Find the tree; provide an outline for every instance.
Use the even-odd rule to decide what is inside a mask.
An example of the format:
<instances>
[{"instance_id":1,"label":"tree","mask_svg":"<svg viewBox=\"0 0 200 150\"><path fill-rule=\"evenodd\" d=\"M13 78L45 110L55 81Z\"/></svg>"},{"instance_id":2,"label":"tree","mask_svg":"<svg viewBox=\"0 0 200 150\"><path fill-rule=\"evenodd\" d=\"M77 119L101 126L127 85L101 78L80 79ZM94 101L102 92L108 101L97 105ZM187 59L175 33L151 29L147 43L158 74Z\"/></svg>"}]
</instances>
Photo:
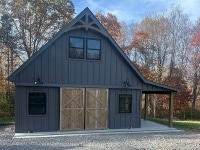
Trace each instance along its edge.
<instances>
[{"instance_id":1,"label":"tree","mask_svg":"<svg viewBox=\"0 0 200 150\"><path fill-rule=\"evenodd\" d=\"M16 51L18 55L23 61L28 58L34 53L46 42L61 28L65 25L72 20L74 13L74 6L71 0L51 0L53 1L45 0L14 0L16 1L10 0L1 0L0 5L4 13L8 14L8 15L12 22L13 27L13 31L17 39L16 42Z\"/></svg>"},{"instance_id":2,"label":"tree","mask_svg":"<svg viewBox=\"0 0 200 150\"><path fill-rule=\"evenodd\" d=\"M126 36L126 26L125 22L121 22L121 23L119 22L116 16L110 13L106 13L108 14L105 16L100 12L96 13L96 16L99 21L109 33L112 37L118 44L119 46L123 46L125 44Z\"/></svg>"},{"instance_id":3,"label":"tree","mask_svg":"<svg viewBox=\"0 0 200 150\"><path fill-rule=\"evenodd\" d=\"M146 79L151 81L155 81L156 79L155 80L156 77L154 73L150 71L148 67L138 65L137 63L133 62L133 63L136 67L142 74Z\"/></svg>"},{"instance_id":4,"label":"tree","mask_svg":"<svg viewBox=\"0 0 200 150\"><path fill-rule=\"evenodd\" d=\"M135 52L128 52L133 54L134 62L142 62L137 59L150 59L147 61L144 62L153 62L150 66L149 70L154 72L157 77L156 82L161 82L166 78L167 73L171 75L174 68L181 68L182 73L187 73L186 70L187 60L185 56L187 56L188 52L187 50L189 45L189 41L191 34L190 30L191 24L188 15L184 14L179 7L173 7L169 10L158 14L152 14L147 16L139 23L135 24L132 28L132 42L137 39L138 35L145 32L149 35L143 40L142 52L138 47L134 47L130 45L126 48ZM147 55L150 49L153 54L151 55ZM149 56L148 58L144 56ZM139 38L142 39L142 36ZM148 63L147 67L150 64Z\"/></svg>"},{"instance_id":5,"label":"tree","mask_svg":"<svg viewBox=\"0 0 200 150\"><path fill-rule=\"evenodd\" d=\"M0 61L0 99L5 97L5 76L3 72L1 59Z\"/></svg>"},{"instance_id":6,"label":"tree","mask_svg":"<svg viewBox=\"0 0 200 150\"><path fill-rule=\"evenodd\" d=\"M149 34L149 38L151 42L151 46L154 51L153 56L155 56L150 59L153 59L153 66L151 70L151 71L155 72L156 76L156 82L160 82L161 83L164 78L164 73L166 72L167 68L167 59L169 52L169 42L168 31L169 23L168 21L163 14L159 14L157 15L152 15L145 18L142 22L143 26L145 27Z\"/></svg>"},{"instance_id":7,"label":"tree","mask_svg":"<svg viewBox=\"0 0 200 150\"><path fill-rule=\"evenodd\" d=\"M169 24L167 20L164 16L159 14L160 15L153 15L145 17L140 24L137 25L137 29L134 29L132 41L131 46L132 44L131 48L133 47L136 49L131 49L135 51L133 59L142 65L144 65L149 68L149 70L155 73L156 77L156 82L160 82L164 79L163 75L167 68L167 60L169 48L168 28L168 24Z\"/></svg>"},{"instance_id":8,"label":"tree","mask_svg":"<svg viewBox=\"0 0 200 150\"><path fill-rule=\"evenodd\" d=\"M171 76L173 69L179 67L183 72L184 73L187 61L185 56L189 54L187 54L188 45L189 47L190 32L190 28L191 24L188 15L183 13L182 9L179 7L172 7L170 11L167 13L166 14L166 18L168 19L169 25L169 40L170 46L169 44L170 51L170 55L169 74Z\"/></svg>"},{"instance_id":9,"label":"tree","mask_svg":"<svg viewBox=\"0 0 200 150\"><path fill-rule=\"evenodd\" d=\"M191 91L188 89L186 81L183 78L183 77L178 74L173 74L173 76L167 76L163 82L163 83L170 86L181 89L181 92L175 93L174 98L174 104L173 108L174 112L174 116L178 118L184 118L184 113L189 110L189 105L191 101ZM164 115L167 115L168 111L169 96L165 95L158 95L157 104L157 108L158 116L163 117L167 117ZM176 70L178 72L179 72L177 68ZM174 70L173 72L175 72Z\"/></svg>"},{"instance_id":10,"label":"tree","mask_svg":"<svg viewBox=\"0 0 200 150\"><path fill-rule=\"evenodd\" d=\"M14 58L15 60L14 54L16 54L14 50L15 48L15 38L12 34L12 23L8 15L6 14L4 14L1 18L1 25L0 30L1 36L0 34L0 39L2 46L3 47L1 52L1 56L5 57L7 60L6 65L5 63L6 67L5 73L6 71L6 76L10 75L14 70Z\"/></svg>"},{"instance_id":11,"label":"tree","mask_svg":"<svg viewBox=\"0 0 200 150\"><path fill-rule=\"evenodd\" d=\"M0 39L1 43L5 43L3 44L8 45L8 42L7 44L9 36L11 36L11 30L12 26L11 21L8 15L7 14L3 14L1 17L1 23L0 34L1 32Z\"/></svg>"},{"instance_id":12,"label":"tree","mask_svg":"<svg viewBox=\"0 0 200 150\"><path fill-rule=\"evenodd\" d=\"M132 59L133 57L134 62L138 64L143 69L139 69L144 71L144 67L147 71L143 75L148 77L152 74L151 80L162 83L169 78L172 77L173 82L180 81L180 82L187 81L184 75L186 75L186 70L187 60L185 56L188 54L187 50L189 42L190 36L190 24L188 16L182 13L179 7L175 7L168 11L162 13L149 15L143 19L140 23L136 24L132 27L133 31L133 35L132 41L127 48L134 51ZM163 109L169 106L166 102L165 105L155 97L154 96L154 102L150 98L150 103L153 102L151 109L154 110L155 102L158 107L155 109L159 110L159 107ZM181 78L174 78L174 75L180 75ZM186 92L186 96L191 93ZM181 105L181 110L185 110ZM177 107L177 111L179 105L175 104ZM181 98L185 97L180 95ZM180 94L184 95L183 93ZM167 100L169 99L165 98Z\"/></svg>"},{"instance_id":13,"label":"tree","mask_svg":"<svg viewBox=\"0 0 200 150\"><path fill-rule=\"evenodd\" d=\"M190 85L192 92L192 109L195 110L197 100L200 93L200 32L193 35L193 36L190 41L190 48L188 50L189 55L187 55L188 63L187 72L188 70L188 81L190 81Z\"/></svg>"},{"instance_id":14,"label":"tree","mask_svg":"<svg viewBox=\"0 0 200 150\"><path fill-rule=\"evenodd\" d=\"M4 98L6 103L6 100L10 100L13 101L10 98L11 94L13 91L13 86L8 80L6 83L6 77L10 75L14 70L16 65L16 59L14 51L15 46L14 37L12 34L12 24L10 19L8 15L7 14L3 14L1 17L0 22L0 37L1 51L0 49L1 61L0 59L1 64L0 69L1 69L1 73L3 76L2 80L4 84L0 87L4 89L3 92L2 94L1 92L1 98Z\"/></svg>"}]
</instances>

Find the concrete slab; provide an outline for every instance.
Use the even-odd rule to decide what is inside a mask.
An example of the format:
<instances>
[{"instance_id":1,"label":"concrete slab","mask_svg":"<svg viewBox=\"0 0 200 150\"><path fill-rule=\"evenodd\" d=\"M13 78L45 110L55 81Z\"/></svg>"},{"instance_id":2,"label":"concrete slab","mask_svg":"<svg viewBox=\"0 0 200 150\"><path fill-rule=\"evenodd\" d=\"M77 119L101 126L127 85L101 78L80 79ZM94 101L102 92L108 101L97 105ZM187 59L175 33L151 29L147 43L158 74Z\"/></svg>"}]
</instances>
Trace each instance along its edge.
<instances>
[{"instance_id":1,"label":"concrete slab","mask_svg":"<svg viewBox=\"0 0 200 150\"><path fill-rule=\"evenodd\" d=\"M173 129L168 127L168 126L163 125L150 121L141 119L141 128L151 128L155 129L156 128L165 130L163 129Z\"/></svg>"},{"instance_id":2,"label":"concrete slab","mask_svg":"<svg viewBox=\"0 0 200 150\"><path fill-rule=\"evenodd\" d=\"M170 128L164 125L159 125L161 124L156 123L146 120L141 120L141 128L122 129L116 129L98 130L92 130L74 131L65 131L47 132L43 132L25 133L15 133L14 137L12 138L30 138L47 137L51 137L68 136L75 136L86 135L103 134L122 134L139 133L151 133L168 132L179 132L184 130L178 130L174 128Z\"/></svg>"}]
</instances>

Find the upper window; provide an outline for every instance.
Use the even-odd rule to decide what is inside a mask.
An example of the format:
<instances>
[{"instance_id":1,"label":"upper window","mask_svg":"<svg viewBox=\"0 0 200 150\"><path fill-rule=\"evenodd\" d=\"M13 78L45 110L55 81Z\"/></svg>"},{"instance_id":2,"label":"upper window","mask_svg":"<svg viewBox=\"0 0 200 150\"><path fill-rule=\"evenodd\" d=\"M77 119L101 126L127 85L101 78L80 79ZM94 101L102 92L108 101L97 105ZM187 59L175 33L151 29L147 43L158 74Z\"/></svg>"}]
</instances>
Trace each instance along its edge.
<instances>
[{"instance_id":1,"label":"upper window","mask_svg":"<svg viewBox=\"0 0 200 150\"><path fill-rule=\"evenodd\" d=\"M101 43L100 45L100 40L92 39L87 39L87 59L99 60L100 58L100 47Z\"/></svg>"},{"instance_id":2,"label":"upper window","mask_svg":"<svg viewBox=\"0 0 200 150\"><path fill-rule=\"evenodd\" d=\"M82 59L87 58L85 59L96 60L100 60L100 53L101 45L101 41L96 39L86 39L79 37L70 37L69 40L69 58ZM86 51L84 50L86 47ZM85 45L87 46L84 46Z\"/></svg>"},{"instance_id":3,"label":"upper window","mask_svg":"<svg viewBox=\"0 0 200 150\"><path fill-rule=\"evenodd\" d=\"M46 93L38 92L30 92L28 96L28 114L31 115L45 115L46 113Z\"/></svg>"},{"instance_id":4,"label":"upper window","mask_svg":"<svg viewBox=\"0 0 200 150\"><path fill-rule=\"evenodd\" d=\"M119 97L119 113L131 113L132 111L131 107L132 105L132 94L120 94Z\"/></svg>"},{"instance_id":5,"label":"upper window","mask_svg":"<svg viewBox=\"0 0 200 150\"><path fill-rule=\"evenodd\" d=\"M84 45L83 38L80 38L70 37L70 46L69 57L72 58L83 59L84 57Z\"/></svg>"}]
</instances>

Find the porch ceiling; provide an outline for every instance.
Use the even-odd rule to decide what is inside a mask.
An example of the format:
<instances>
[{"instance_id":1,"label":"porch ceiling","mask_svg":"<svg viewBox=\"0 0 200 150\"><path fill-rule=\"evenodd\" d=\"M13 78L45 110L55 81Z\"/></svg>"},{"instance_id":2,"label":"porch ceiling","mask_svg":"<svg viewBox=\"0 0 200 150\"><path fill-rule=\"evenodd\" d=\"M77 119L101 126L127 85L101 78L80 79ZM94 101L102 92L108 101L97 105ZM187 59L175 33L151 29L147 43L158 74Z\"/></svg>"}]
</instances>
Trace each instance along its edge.
<instances>
[{"instance_id":1,"label":"porch ceiling","mask_svg":"<svg viewBox=\"0 0 200 150\"><path fill-rule=\"evenodd\" d=\"M142 91L142 94L168 94L175 93L177 92L171 91Z\"/></svg>"}]
</instances>

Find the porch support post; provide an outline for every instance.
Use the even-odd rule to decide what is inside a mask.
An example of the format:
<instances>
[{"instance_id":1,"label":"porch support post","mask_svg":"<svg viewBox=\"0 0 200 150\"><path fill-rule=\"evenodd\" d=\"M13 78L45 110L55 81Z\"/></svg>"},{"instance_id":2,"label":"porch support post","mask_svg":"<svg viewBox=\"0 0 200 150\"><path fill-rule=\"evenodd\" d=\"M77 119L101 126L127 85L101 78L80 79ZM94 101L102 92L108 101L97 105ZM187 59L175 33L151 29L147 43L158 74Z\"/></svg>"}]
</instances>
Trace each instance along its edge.
<instances>
[{"instance_id":1,"label":"porch support post","mask_svg":"<svg viewBox=\"0 0 200 150\"><path fill-rule=\"evenodd\" d=\"M169 122L168 126L171 127L173 127L173 105L174 93L172 92L170 93L169 104Z\"/></svg>"},{"instance_id":2,"label":"porch support post","mask_svg":"<svg viewBox=\"0 0 200 150\"><path fill-rule=\"evenodd\" d=\"M148 94L145 94L145 99L144 112L144 120L147 120L148 110Z\"/></svg>"}]
</instances>

